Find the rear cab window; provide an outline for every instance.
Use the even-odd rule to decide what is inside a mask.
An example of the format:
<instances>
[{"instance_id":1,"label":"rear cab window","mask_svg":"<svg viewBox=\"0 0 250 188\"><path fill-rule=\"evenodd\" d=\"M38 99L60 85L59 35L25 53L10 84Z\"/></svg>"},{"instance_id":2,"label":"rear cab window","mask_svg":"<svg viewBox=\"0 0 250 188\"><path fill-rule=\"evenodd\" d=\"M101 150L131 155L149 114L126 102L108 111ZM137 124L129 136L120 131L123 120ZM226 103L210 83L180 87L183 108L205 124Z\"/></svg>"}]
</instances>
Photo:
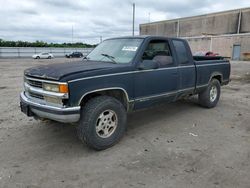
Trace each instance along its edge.
<instances>
[{"instance_id":1,"label":"rear cab window","mask_svg":"<svg viewBox=\"0 0 250 188\"><path fill-rule=\"evenodd\" d=\"M187 49L185 44L184 41L173 39L175 40L172 40L174 48L175 48L176 54L178 60L180 65L185 65L191 63L189 60L189 53L188 49Z\"/></svg>"}]
</instances>

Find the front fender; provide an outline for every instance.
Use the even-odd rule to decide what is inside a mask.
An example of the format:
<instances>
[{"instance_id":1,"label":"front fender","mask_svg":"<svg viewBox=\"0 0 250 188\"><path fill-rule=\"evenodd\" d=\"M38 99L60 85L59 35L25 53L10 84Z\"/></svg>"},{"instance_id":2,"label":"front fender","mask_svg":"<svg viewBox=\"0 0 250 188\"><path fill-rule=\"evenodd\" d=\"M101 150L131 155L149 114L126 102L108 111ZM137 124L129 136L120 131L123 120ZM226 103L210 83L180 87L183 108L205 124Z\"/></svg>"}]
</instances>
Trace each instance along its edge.
<instances>
[{"instance_id":1,"label":"front fender","mask_svg":"<svg viewBox=\"0 0 250 188\"><path fill-rule=\"evenodd\" d=\"M94 92L115 89L120 90L124 92L128 101L132 101L134 97L134 89L133 74L129 74L125 75L107 76L104 77L92 78L91 77L87 79L85 78L81 80L82 79L77 79L76 81L72 81L68 82L69 84L69 106L78 106L81 102L81 101L86 95Z\"/></svg>"}]
</instances>

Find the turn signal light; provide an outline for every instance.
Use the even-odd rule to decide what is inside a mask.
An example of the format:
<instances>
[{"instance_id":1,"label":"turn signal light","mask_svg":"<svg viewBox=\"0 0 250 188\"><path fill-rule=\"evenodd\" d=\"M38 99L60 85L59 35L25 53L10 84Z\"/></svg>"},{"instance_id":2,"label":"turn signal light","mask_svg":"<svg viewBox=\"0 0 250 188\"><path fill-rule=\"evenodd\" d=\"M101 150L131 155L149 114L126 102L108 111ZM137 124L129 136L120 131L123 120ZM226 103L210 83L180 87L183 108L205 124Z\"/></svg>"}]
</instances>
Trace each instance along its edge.
<instances>
[{"instance_id":1,"label":"turn signal light","mask_svg":"<svg viewBox=\"0 0 250 188\"><path fill-rule=\"evenodd\" d=\"M60 84L59 87L59 92L62 93L68 93L68 85L64 84Z\"/></svg>"}]
</instances>

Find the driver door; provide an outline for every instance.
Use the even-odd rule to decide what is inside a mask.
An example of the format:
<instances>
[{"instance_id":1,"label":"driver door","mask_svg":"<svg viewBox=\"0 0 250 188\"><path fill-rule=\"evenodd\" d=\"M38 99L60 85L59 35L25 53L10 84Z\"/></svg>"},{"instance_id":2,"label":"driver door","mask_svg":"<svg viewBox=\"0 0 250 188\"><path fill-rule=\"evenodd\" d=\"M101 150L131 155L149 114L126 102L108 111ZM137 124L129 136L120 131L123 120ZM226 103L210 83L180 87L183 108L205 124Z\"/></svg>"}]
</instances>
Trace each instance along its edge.
<instances>
[{"instance_id":1,"label":"driver door","mask_svg":"<svg viewBox=\"0 0 250 188\"><path fill-rule=\"evenodd\" d=\"M179 78L178 74L179 74L176 63L173 60L172 54L167 40L149 40L146 50L144 52L140 63L143 63L143 60L150 60L157 64L157 69L147 69L141 70L139 64L139 72L135 74L135 109L146 107L163 100L169 101L173 101L175 99L179 85Z\"/></svg>"}]
</instances>

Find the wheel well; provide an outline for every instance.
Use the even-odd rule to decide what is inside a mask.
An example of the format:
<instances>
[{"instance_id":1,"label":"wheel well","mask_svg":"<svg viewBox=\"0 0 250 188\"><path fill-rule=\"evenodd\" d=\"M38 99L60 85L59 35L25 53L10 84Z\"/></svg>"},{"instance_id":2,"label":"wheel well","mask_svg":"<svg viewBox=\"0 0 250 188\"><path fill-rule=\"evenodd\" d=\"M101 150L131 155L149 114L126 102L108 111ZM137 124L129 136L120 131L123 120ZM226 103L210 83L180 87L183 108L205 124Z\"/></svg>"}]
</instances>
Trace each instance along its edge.
<instances>
[{"instance_id":1,"label":"wheel well","mask_svg":"<svg viewBox=\"0 0 250 188\"><path fill-rule=\"evenodd\" d=\"M82 106L83 106L91 99L95 97L104 95L107 96L113 97L120 101L124 106L126 110L127 108L127 111L129 107L128 104L128 97L124 90L118 89L112 89L110 90L106 90L98 91L90 93L89 93L82 98L80 104Z\"/></svg>"},{"instance_id":2,"label":"wheel well","mask_svg":"<svg viewBox=\"0 0 250 188\"><path fill-rule=\"evenodd\" d=\"M217 79L221 84L222 80L222 76L220 75L219 75L212 76L212 79Z\"/></svg>"}]
</instances>

